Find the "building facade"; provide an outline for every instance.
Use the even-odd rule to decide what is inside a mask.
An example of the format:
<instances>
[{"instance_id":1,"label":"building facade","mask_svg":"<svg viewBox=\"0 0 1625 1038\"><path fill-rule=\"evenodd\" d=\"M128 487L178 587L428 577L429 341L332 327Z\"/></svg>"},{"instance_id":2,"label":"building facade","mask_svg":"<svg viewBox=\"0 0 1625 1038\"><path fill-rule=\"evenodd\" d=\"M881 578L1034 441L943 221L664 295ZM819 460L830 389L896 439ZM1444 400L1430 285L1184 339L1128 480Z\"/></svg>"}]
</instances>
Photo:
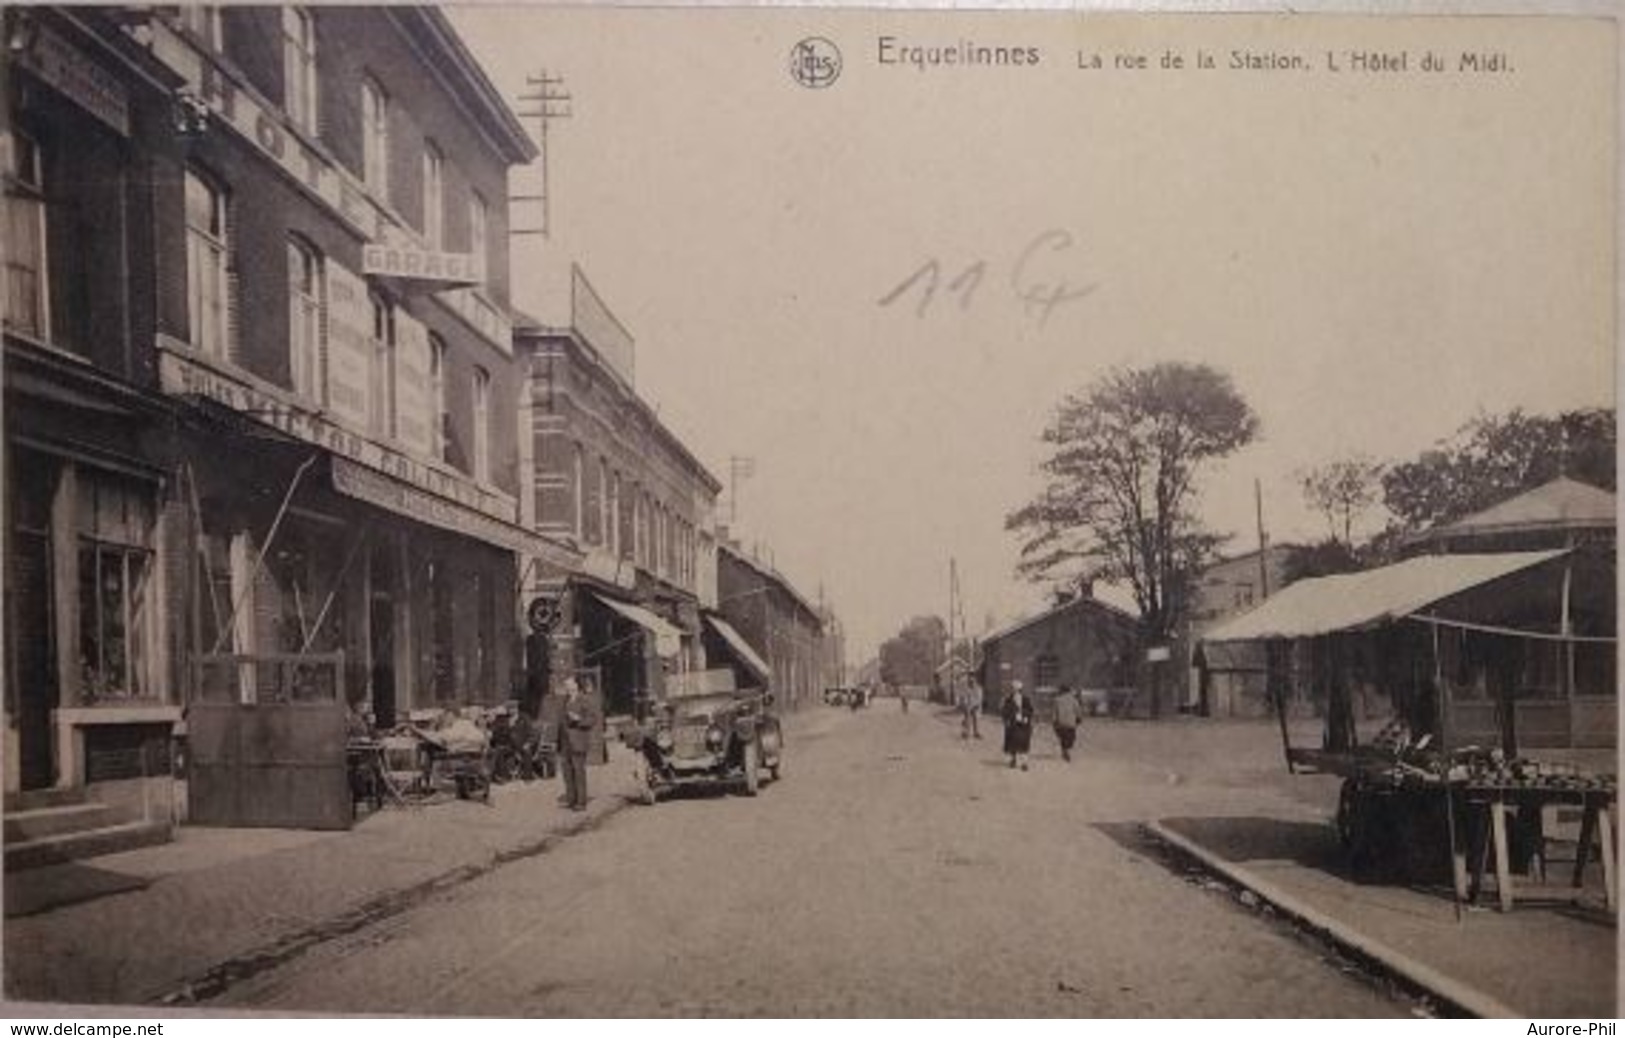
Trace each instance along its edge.
<instances>
[{"instance_id":1,"label":"building facade","mask_svg":"<svg viewBox=\"0 0 1625 1038\"><path fill-rule=\"evenodd\" d=\"M832 651L824 610L804 597L791 582L771 566L741 550L738 545L722 539L717 550L717 611L724 623L753 647L769 674L754 675L757 681L768 680L781 708L792 711L822 701L823 688L836 684L840 661ZM713 634L713 646L722 651L725 635Z\"/></svg>"},{"instance_id":2,"label":"building facade","mask_svg":"<svg viewBox=\"0 0 1625 1038\"><path fill-rule=\"evenodd\" d=\"M1063 683L1079 691L1091 708L1119 711L1132 701L1137 675L1137 655L1142 647L1141 625L1135 617L1087 594L1080 594L1038 615L986 635L981 641L981 676L988 710L995 710L1016 681L1021 681L1042 712Z\"/></svg>"},{"instance_id":3,"label":"building facade","mask_svg":"<svg viewBox=\"0 0 1625 1038\"><path fill-rule=\"evenodd\" d=\"M1218 561L1205 568L1196 580L1178 656L1185 663L1182 707L1186 712L1218 717L1266 717L1273 710L1268 699L1265 662L1262 647L1246 646L1209 650L1208 668L1198 667L1194 651L1205 631L1231 617L1247 611L1287 585L1290 575L1289 562L1298 548L1284 543Z\"/></svg>"},{"instance_id":4,"label":"building facade","mask_svg":"<svg viewBox=\"0 0 1625 1038\"><path fill-rule=\"evenodd\" d=\"M721 484L636 393L633 381L634 342L577 269L572 274L570 318L564 327L526 320L517 330L516 344L529 374L521 422L529 444L527 506L535 530L550 541L570 545L576 561L533 558L525 566L524 592L528 601L544 603L559 619L531 659L544 656L550 685L563 674L578 674L601 693L607 715L636 715L642 703L664 697L670 676L706 668L701 615L716 602L715 503Z\"/></svg>"},{"instance_id":5,"label":"building facade","mask_svg":"<svg viewBox=\"0 0 1625 1038\"><path fill-rule=\"evenodd\" d=\"M145 433L115 437L144 456L105 475L68 454L30 447L42 425L23 413L8 428L8 497L36 504L12 521L37 532L32 559L15 562L18 612L41 615L25 574L48 560L49 616L58 750L48 769L30 764L16 784L73 784L87 778L63 727L92 728L82 712L172 725L186 705L193 820L242 824L340 824L344 712L369 711L385 726L416 707L502 701L518 688L518 557L572 558L520 524L518 414L522 380L508 308L506 170L535 156L534 147L438 11L415 8L188 7L74 14L10 10L7 18L52 27L62 19L96 25L101 42L40 57L41 74L19 66L7 151L75 189L43 184L44 249L53 274L65 254L96 258L34 290L65 316L44 339L8 321L7 355L94 366L153 401L164 417ZM142 68L140 90L90 72L119 51ZM33 188L9 177L8 206L23 220ZM301 772L297 759L334 760L337 766ZM28 277L8 277L8 292L28 295ZM100 245L73 249L74 234Z\"/></svg>"}]
</instances>

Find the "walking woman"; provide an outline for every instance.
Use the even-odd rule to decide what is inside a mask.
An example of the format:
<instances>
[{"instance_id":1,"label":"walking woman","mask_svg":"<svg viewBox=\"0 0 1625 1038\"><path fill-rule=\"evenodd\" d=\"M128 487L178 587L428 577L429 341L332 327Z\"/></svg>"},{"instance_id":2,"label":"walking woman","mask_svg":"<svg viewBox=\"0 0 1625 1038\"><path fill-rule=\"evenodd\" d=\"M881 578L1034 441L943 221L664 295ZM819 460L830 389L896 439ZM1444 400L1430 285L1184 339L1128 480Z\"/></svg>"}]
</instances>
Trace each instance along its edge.
<instances>
[{"instance_id":1,"label":"walking woman","mask_svg":"<svg viewBox=\"0 0 1625 1038\"><path fill-rule=\"evenodd\" d=\"M1009 758L1009 767L1027 771L1028 767L1027 757L1030 750L1034 712L1033 701L1025 695L1022 682L1014 681L1010 692L1002 702L1001 713L1004 725L1003 750Z\"/></svg>"}]
</instances>

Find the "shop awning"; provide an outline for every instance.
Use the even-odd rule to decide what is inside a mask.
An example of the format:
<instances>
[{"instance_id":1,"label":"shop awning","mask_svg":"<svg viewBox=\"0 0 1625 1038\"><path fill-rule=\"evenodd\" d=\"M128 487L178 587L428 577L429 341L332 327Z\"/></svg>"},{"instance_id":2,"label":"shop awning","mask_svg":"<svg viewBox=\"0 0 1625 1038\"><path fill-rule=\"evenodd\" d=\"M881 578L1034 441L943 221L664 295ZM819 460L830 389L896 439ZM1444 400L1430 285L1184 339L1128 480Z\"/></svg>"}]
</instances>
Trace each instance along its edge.
<instances>
[{"instance_id":1,"label":"shop awning","mask_svg":"<svg viewBox=\"0 0 1625 1038\"><path fill-rule=\"evenodd\" d=\"M647 609L602 595L594 593L596 599L625 618L642 627L655 637L656 652L663 657L675 656L679 652L682 632L676 627Z\"/></svg>"},{"instance_id":2,"label":"shop awning","mask_svg":"<svg viewBox=\"0 0 1625 1038\"><path fill-rule=\"evenodd\" d=\"M1563 550L1531 552L1422 556L1378 569L1299 581L1278 592L1256 608L1214 628L1202 636L1203 644L1210 643L1302 638L1374 627L1417 613L1435 603L1561 556Z\"/></svg>"},{"instance_id":3,"label":"shop awning","mask_svg":"<svg viewBox=\"0 0 1625 1038\"><path fill-rule=\"evenodd\" d=\"M705 619L745 666L754 673L762 682L771 682L771 668L756 652L741 634L723 619L706 615Z\"/></svg>"}]
</instances>

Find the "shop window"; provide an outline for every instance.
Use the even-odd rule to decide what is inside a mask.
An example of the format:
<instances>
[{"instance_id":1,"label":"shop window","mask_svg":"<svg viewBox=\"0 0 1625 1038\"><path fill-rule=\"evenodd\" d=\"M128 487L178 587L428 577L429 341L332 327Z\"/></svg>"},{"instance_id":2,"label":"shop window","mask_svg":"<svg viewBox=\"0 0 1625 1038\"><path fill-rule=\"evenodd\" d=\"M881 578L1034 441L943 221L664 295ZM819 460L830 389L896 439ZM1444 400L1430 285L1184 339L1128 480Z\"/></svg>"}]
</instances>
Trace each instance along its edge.
<instances>
[{"instance_id":1,"label":"shop window","mask_svg":"<svg viewBox=\"0 0 1625 1038\"><path fill-rule=\"evenodd\" d=\"M491 446L490 437L491 419L490 410L491 382L489 373L483 368L475 367L472 380L473 404L473 476L476 481L485 483L491 480Z\"/></svg>"},{"instance_id":2,"label":"shop window","mask_svg":"<svg viewBox=\"0 0 1625 1038\"><path fill-rule=\"evenodd\" d=\"M389 135L389 97L375 81L363 80L361 87L361 105L363 157L363 180L379 197L387 202L388 191Z\"/></svg>"},{"instance_id":3,"label":"shop window","mask_svg":"<svg viewBox=\"0 0 1625 1038\"><path fill-rule=\"evenodd\" d=\"M46 253L46 205L39 147L31 137L13 130L6 140L5 161L6 247L3 251L5 268L5 323L13 329L41 339L49 338L49 301Z\"/></svg>"},{"instance_id":4,"label":"shop window","mask_svg":"<svg viewBox=\"0 0 1625 1038\"><path fill-rule=\"evenodd\" d=\"M428 578L430 589L430 690L437 703L453 700L456 696L455 645L454 640L454 604L451 583L444 566L438 560L431 560L428 566Z\"/></svg>"},{"instance_id":5,"label":"shop window","mask_svg":"<svg viewBox=\"0 0 1625 1038\"><path fill-rule=\"evenodd\" d=\"M431 408L430 437L430 449L432 456L439 460L446 460L449 437L447 431L449 416L447 405L446 385L447 347L443 339L434 333L430 333L429 404Z\"/></svg>"},{"instance_id":6,"label":"shop window","mask_svg":"<svg viewBox=\"0 0 1625 1038\"><path fill-rule=\"evenodd\" d=\"M283 7L282 12L284 68L284 110L295 126L313 136L318 132L317 115L317 83L316 44L313 16L308 10L297 7Z\"/></svg>"},{"instance_id":7,"label":"shop window","mask_svg":"<svg viewBox=\"0 0 1625 1038\"><path fill-rule=\"evenodd\" d=\"M444 213L444 160L440 151L433 141L425 140L422 164L422 202L423 210L422 225L423 235L429 248L433 250L441 249L443 239Z\"/></svg>"},{"instance_id":8,"label":"shop window","mask_svg":"<svg viewBox=\"0 0 1625 1038\"><path fill-rule=\"evenodd\" d=\"M323 355L323 308L321 259L313 249L298 240L290 240L288 244L289 284L289 361L293 390L312 400L319 400L322 386L321 360Z\"/></svg>"},{"instance_id":9,"label":"shop window","mask_svg":"<svg viewBox=\"0 0 1625 1038\"><path fill-rule=\"evenodd\" d=\"M185 179L185 206L187 231L188 309L192 345L208 355L223 358L227 357L228 321L228 249L226 204L224 194L197 171L188 170Z\"/></svg>"},{"instance_id":10,"label":"shop window","mask_svg":"<svg viewBox=\"0 0 1625 1038\"><path fill-rule=\"evenodd\" d=\"M392 301L381 294L375 292L370 295L373 323L373 355L370 376L369 398L371 402L370 429L376 435L382 437L396 436L395 419L396 310Z\"/></svg>"},{"instance_id":11,"label":"shop window","mask_svg":"<svg viewBox=\"0 0 1625 1038\"><path fill-rule=\"evenodd\" d=\"M150 544L154 517L150 493L132 481L82 470L79 475L77 508L79 647L82 700L89 701L146 697L152 694L150 672L155 636L153 579L154 557Z\"/></svg>"}]
</instances>

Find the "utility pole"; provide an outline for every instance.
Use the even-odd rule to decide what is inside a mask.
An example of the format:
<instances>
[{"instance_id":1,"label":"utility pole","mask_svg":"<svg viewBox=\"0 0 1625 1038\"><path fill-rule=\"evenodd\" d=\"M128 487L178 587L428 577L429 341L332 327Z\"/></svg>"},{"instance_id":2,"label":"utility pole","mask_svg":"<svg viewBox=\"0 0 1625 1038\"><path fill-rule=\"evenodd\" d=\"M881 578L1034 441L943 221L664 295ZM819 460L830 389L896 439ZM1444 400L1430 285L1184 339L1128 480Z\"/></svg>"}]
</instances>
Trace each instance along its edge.
<instances>
[{"instance_id":1,"label":"utility pole","mask_svg":"<svg viewBox=\"0 0 1625 1038\"><path fill-rule=\"evenodd\" d=\"M747 456L729 456L729 521L731 526L737 522L738 485L741 480L755 475L755 458Z\"/></svg>"},{"instance_id":2,"label":"utility pole","mask_svg":"<svg viewBox=\"0 0 1625 1038\"><path fill-rule=\"evenodd\" d=\"M1259 550L1260 601L1267 599L1270 593L1267 556L1268 540L1264 525L1262 506L1261 483L1255 476L1255 503Z\"/></svg>"},{"instance_id":3,"label":"utility pole","mask_svg":"<svg viewBox=\"0 0 1625 1038\"><path fill-rule=\"evenodd\" d=\"M535 76L527 76L526 84L535 90L518 96L519 102L534 104L534 108L520 110L516 113L523 118L536 119L538 127L538 147L540 151L541 190L539 194L518 194L510 196L510 202L525 202L540 203L542 210L541 226L537 228L519 228L509 231L513 235L534 235L549 236L551 229L550 149L548 145L548 127L553 120L572 118L571 104L573 97L563 89L563 77L549 76L545 68Z\"/></svg>"}]
</instances>

